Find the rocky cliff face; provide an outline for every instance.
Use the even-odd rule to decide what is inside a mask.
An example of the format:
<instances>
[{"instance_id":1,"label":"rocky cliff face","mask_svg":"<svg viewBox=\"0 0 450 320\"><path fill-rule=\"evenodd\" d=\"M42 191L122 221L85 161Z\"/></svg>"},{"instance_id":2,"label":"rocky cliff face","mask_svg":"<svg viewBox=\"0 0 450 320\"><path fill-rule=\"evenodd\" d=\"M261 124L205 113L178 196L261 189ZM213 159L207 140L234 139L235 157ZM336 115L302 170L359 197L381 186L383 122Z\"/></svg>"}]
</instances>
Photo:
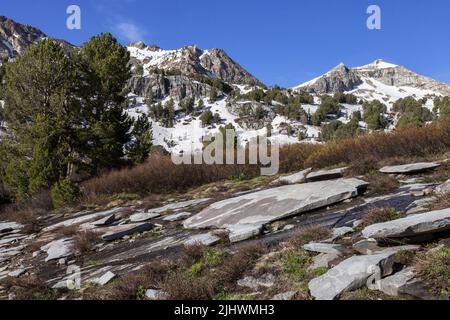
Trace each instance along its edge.
<instances>
[{"instance_id":1,"label":"rocky cliff face","mask_svg":"<svg viewBox=\"0 0 450 320\"><path fill-rule=\"evenodd\" d=\"M21 54L29 45L38 41L46 36L43 32L38 29L31 26L21 24L3 16L0 16L0 63L10 58L14 58L17 54Z\"/></svg>"},{"instance_id":2,"label":"rocky cliff face","mask_svg":"<svg viewBox=\"0 0 450 320\"><path fill-rule=\"evenodd\" d=\"M412 88L424 91L431 91L437 94L450 95L450 85L446 84L424 76L420 75L409 70L404 67L384 62L381 60L377 60L372 63L363 67L349 68L341 64L324 75L318 78L298 86L294 89L305 90L312 93L323 94L329 94L339 92L346 92L359 89L361 85L366 84L373 85L374 81L383 85L397 87L399 88L404 87Z\"/></svg>"}]
</instances>

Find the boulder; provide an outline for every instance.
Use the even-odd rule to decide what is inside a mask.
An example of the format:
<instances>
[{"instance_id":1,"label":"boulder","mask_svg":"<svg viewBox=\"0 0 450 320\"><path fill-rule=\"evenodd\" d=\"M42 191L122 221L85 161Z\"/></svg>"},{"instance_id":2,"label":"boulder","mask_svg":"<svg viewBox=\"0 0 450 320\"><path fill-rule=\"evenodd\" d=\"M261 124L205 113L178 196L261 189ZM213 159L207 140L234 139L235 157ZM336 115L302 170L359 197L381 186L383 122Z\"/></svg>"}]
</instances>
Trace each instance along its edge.
<instances>
[{"instance_id":1,"label":"boulder","mask_svg":"<svg viewBox=\"0 0 450 320\"><path fill-rule=\"evenodd\" d=\"M64 238L52 242L40 248L41 250L46 252L48 256L45 260L46 262L54 260L59 260L59 259L68 257L72 255L73 255L74 249L74 241L70 238Z\"/></svg>"},{"instance_id":2,"label":"boulder","mask_svg":"<svg viewBox=\"0 0 450 320\"><path fill-rule=\"evenodd\" d=\"M211 227L224 228L231 225L244 224L251 224L262 225L291 216L334 204L356 196L358 195L361 188L365 188L368 184L362 180L354 179L339 179L337 180L317 182L279 187L256 192L225 200L212 204L194 216L184 221L184 228L207 228Z\"/></svg>"},{"instance_id":3,"label":"boulder","mask_svg":"<svg viewBox=\"0 0 450 320\"><path fill-rule=\"evenodd\" d=\"M263 227L262 225L254 224L244 224L240 225L231 225L227 227L227 228L229 232L229 239L231 243L233 243L243 241L252 238L261 234Z\"/></svg>"},{"instance_id":4,"label":"boulder","mask_svg":"<svg viewBox=\"0 0 450 320\"><path fill-rule=\"evenodd\" d=\"M304 250L321 253L330 254L343 255L350 252L350 250L349 250L343 246L338 244L320 243L308 243L310 244L305 244L303 247Z\"/></svg>"},{"instance_id":5,"label":"boulder","mask_svg":"<svg viewBox=\"0 0 450 320\"><path fill-rule=\"evenodd\" d=\"M411 215L404 218L377 224L371 225L365 228L362 233L365 238L383 239L410 238L418 237L448 230L450 230L450 208L447 209L429 212L421 214Z\"/></svg>"},{"instance_id":6,"label":"boulder","mask_svg":"<svg viewBox=\"0 0 450 320\"><path fill-rule=\"evenodd\" d=\"M408 282L412 280L415 276L414 272L412 268L406 268L390 276L382 279L376 282L376 286L378 290L383 292L391 296L397 296L402 293L402 289L406 286Z\"/></svg>"},{"instance_id":7,"label":"boulder","mask_svg":"<svg viewBox=\"0 0 450 320\"><path fill-rule=\"evenodd\" d=\"M308 285L312 296L317 300L331 300L339 298L344 292L355 290L361 288L366 284L370 277L375 276L383 277L392 273L393 257L396 251L391 249L391 251L375 255L355 256L345 260L333 268L323 275L310 281Z\"/></svg>"},{"instance_id":8,"label":"boulder","mask_svg":"<svg viewBox=\"0 0 450 320\"><path fill-rule=\"evenodd\" d=\"M349 168L345 167L344 168L340 168L329 170L323 170L310 173L307 176L307 182L312 182L329 180L334 179L342 178L344 173L344 172Z\"/></svg>"},{"instance_id":9,"label":"boulder","mask_svg":"<svg viewBox=\"0 0 450 320\"><path fill-rule=\"evenodd\" d=\"M307 268L311 270L312 270L320 268L329 268L332 262L337 260L338 258L339 260L340 255L335 253L322 253L312 258L312 264Z\"/></svg>"},{"instance_id":10,"label":"boulder","mask_svg":"<svg viewBox=\"0 0 450 320\"><path fill-rule=\"evenodd\" d=\"M100 277L92 281L93 282L98 285L103 286L110 282L111 281L118 276L115 275L115 274L110 271L108 271Z\"/></svg>"},{"instance_id":11,"label":"boulder","mask_svg":"<svg viewBox=\"0 0 450 320\"><path fill-rule=\"evenodd\" d=\"M185 241L183 245L187 246L198 244L201 244L207 246L212 246L220 242L220 238L210 233L205 233L207 234L201 234L192 236Z\"/></svg>"},{"instance_id":12,"label":"boulder","mask_svg":"<svg viewBox=\"0 0 450 320\"><path fill-rule=\"evenodd\" d=\"M269 288L273 286L275 281L275 276L271 274L265 274L258 278L257 278L250 276L244 278L237 281L237 285L242 287L246 287L251 289L256 290L260 287L262 287Z\"/></svg>"},{"instance_id":13,"label":"boulder","mask_svg":"<svg viewBox=\"0 0 450 320\"><path fill-rule=\"evenodd\" d=\"M275 180L272 184L282 184L286 185L297 184L305 183L307 175L312 172L312 167L308 169L304 170L294 174L287 176L283 176Z\"/></svg>"},{"instance_id":14,"label":"boulder","mask_svg":"<svg viewBox=\"0 0 450 320\"><path fill-rule=\"evenodd\" d=\"M164 216L163 221L171 222L175 222L178 221L183 220L191 216L192 214L193 213L185 212L179 212L181 213L176 213L165 217Z\"/></svg>"},{"instance_id":15,"label":"boulder","mask_svg":"<svg viewBox=\"0 0 450 320\"><path fill-rule=\"evenodd\" d=\"M149 223L145 223L141 224L135 223L137 224L128 224L120 225L101 229L99 230L107 232L102 235L102 239L106 241L112 241L120 239L126 236L132 235L136 233L140 233L148 231L154 229L155 225Z\"/></svg>"},{"instance_id":16,"label":"boulder","mask_svg":"<svg viewBox=\"0 0 450 320\"><path fill-rule=\"evenodd\" d=\"M382 173L389 174L413 174L420 173L435 169L436 168L440 166L440 164L438 163L416 163L412 164L408 164L395 166L387 166L380 169L381 174Z\"/></svg>"}]
</instances>

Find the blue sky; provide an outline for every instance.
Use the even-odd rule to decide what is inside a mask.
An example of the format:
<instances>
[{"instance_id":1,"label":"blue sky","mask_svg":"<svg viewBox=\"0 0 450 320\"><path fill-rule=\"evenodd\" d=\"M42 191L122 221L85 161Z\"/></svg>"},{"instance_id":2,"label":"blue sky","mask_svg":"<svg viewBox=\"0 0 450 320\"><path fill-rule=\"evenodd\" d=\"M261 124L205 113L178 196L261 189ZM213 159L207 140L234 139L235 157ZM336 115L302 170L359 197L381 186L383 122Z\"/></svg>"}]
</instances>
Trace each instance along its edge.
<instances>
[{"instance_id":1,"label":"blue sky","mask_svg":"<svg viewBox=\"0 0 450 320\"><path fill-rule=\"evenodd\" d=\"M149 44L153 43L168 49L176 48L189 44L196 44L201 48L221 47L246 69L268 85L292 86L322 74L341 62L349 66L365 65L378 58L394 63L403 65L419 73L450 83L450 0L411 1L407 0L263 0L114 0L27 0L1 0L0 13L17 21L38 27L50 36L64 39L75 44L80 44L99 32L111 31L123 44L140 39ZM71 30L66 29L66 7L71 4L80 5L82 12L82 30ZM366 26L366 9L371 4L379 5L382 13L382 30L369 30Z\"/></svg>"}]
</instances>

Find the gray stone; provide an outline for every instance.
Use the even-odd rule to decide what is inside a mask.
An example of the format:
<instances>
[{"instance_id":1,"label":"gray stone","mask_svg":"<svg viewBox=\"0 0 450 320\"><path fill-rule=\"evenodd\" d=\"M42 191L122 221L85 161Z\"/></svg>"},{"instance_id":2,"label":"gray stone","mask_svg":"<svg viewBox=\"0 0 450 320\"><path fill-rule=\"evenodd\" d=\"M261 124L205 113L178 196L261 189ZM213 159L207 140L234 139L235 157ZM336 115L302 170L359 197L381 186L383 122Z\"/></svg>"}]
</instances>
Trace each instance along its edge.
<instances>
[{"instance_id":1,"label":"gray stone","mask_svg":"<svg viewBox=\"0 0 450 320\"><path fill-rule=\"evenodd\" d=\"M150 300L161 300L168 296L167 295L166 293L160 290L148 289L145 294L146 298Z\"/></svg>"},{"instance_id":2,"label":"gray stone","mask_svg":"<svg viewBox=\"0 0 450 320\"><path fill-rule=\"evenodd\" d=\"M355 290L364 286L372 276L379 276L383 277L392 273L393 257L396 251L391 249L391 251L375 255L359 256L354 256L345 260L333 268L323 275L310 281L309 288L312 296L317 300L332 300L338 298L345 292Z\"/></svg>"},{"instance_id":3,"label":"gray stone","mask_svg":"<svg viewBox=\"0 0 450 320\"><path fill-rule=\"evenodd\" d=\"M231 243L233 243L243 241L252 238L261 234L263 226L262 225L252 224L243 224L239 225L232 225L227 227L227 228L229 232L229 239Z\"/></svg>"},{"instance_id":4,"label":"gray stone","mask_svg":"<svg viewBox=\"0 0 450 320\"><path fill-rule=\"evenodd\" d=\"M206 234L195 235L190 237L184 243L185 246L188 246L197 244L201 244L207 246L212 246L220 242L220 238L210 233L206 233Z\"/></svg>"},{"instance_id":5,"label":"gray stone","mask_svg":"<svg viewBox=\"0 0 450 320\"><path fill-rule=\"evenodd\" d=\"M329 268L332 262L336 260L340 257L340 255L335 253L322 253L312 258L312 264L307 268L311 270L312 270L320 268Z\"/></svg>"},{"instance_id":6,"label":"gray stone","mask_svg":"<svg viewBox=\"0 0 450 320\"><path fill-rule=\"evenodd\" d=\"M443 231L450 230L450 208L447 209L429 212L421 214L411 215L404 218L377 224L371 225L365 228L362 233L365 238L373 238L377 239L390 238L399 238L414 237L426 234L431 234Z\"/></svg>"},{"instance_id":7,"label":"gray stone","mask_svg":"<svg viewBox=\"0 0 450 320\"><path fill-rule=\"evenodd\" d=\"M127 224L110 227L102 229L102 230L107 232L102 235L102 239L106 241L112 241L116 240L132 235L136 233L140 233L148 231L154 229L155 225L149 223L145 223L141 224L138 223L134 224Z\"/></svg>"},{"instance_id":8,"label":"gray stone","mask_svg":"<svg viewBox=\"0 0 450 320\"><path fill-rule=\"evenodd\" d=\"M144 222L152 219L160 217L161 215L160 213L150 212L139 212L130 216L130 221L134 223Z\"/></svg>"},{"instance_id":9,"label":"gray stone","mask_svg":"<svg viewBox=\"0 0 450 320\"><path fill-rule=\"evenodd\" d=\"M323 170L315 172L309 173L307 176L307 181L309 182L322 181L326 180L337 179L343 177L344 172L349 168L345 167L344 168L340 168L329 170Z\"/></svg>"},{"instance_id":10,"label":"gray stone","mask_svg":"<svg viewBox=\"0 0 450 320\"><path fill-rule=\"evenodd\" d=\"M25 268L20 268L15 270L14 270L8 273L8 276L11 277L17 277L15 278L19 277L26 272L27 269Z\"/></svg>"},{"instance_id":11,"label":"gray stone","mask_svg":"<svg viewBox=\"0 0 450 320\"><path fill-rule=\"evenodd\" d=\"M332 240L335 240L343 236L353 232L354 231L353 228L349 227L343 227L339 228L334 228L332 231Z\"/></svg>"},{"instance_id":12,"label":"gray stone","mask_svg":"<svg viewBox=\"0 0 450 320\"><path fill-rule=\"evenodd\" d=\"M45 232L52 231L56 229L61 227L77 225L86 223L98 220L99 219L110 216L123 210L125 209L121 207L117 207L119 208L115 208L108 210L99 212L88 214L74 218L63 221L45 228L41 231Z\"/></svg>"},{"instance_id":13,"label":"gray stone","mask_svg":"<svg viewBox=\"0 0 450 320\"><path fill-rule=\"evenodd\" d=\"M383 250L384 249L378 246L378 242L374 239L365 239L360 241L359 241L354 244L353 247L354 250L364 255L370 255L376 252Z\"/></svg>"},{"instance_id":14,"label":"gray stone","mask_svg":"<svg viewBox=\"0 0 450 320\"><path fill-rule=\"evenodd\" d=\"M116 221L117 221L116 214L112 214L112 215L105 217L99 220L95 221L92 223L93 225L98 227L101 226L106 226L110 225Z\"/></svg>"},{"instance_id":15,"label":"gray stone","mask_svg":"<svg viewBox=\"0 0 450 320\"><path fill-rule=\"evenodd\" d=\"M241 224L259 224L263 225L283 218L306 212L340 202L350 198L355 197L359 194L359 189L368 186L366 182L356 179L340 179L338 180L326 181L279 187L248 194L214 203L196 215L184 221L184 228L206 228L210 227L225 228L230 225Z\"/></svg>"},{"instance_id":16,"label":"gray stone","mask_svg":"<svg viewBox=\"0 0 450 320\"><path fill-rule=\"evenodd\" d=\"M445 194L450 193L450 179L444 183L435 188L435 193L440 194Z\"/></svg>"},{"instance_id":17,"label":"gray stone","mask_svg":"<svg viewBox=\"0 0 450 320\"><path fill-rule=\"evenodd\" d=\"M383 292L391 296L397 296L402 293L402 288L411 280L415 277L414 272L412 268L406 268L390 276L377 281L376 286L378 290Z\"/></svg>"},{"instance_id":18,"label":"gray stone","mask_svg":"<svg viewBox=\"0 0 450 320\"><path fill-rule=\"evenodd\" d=\"M165 217L164 216L163 221L171 222L175 222L178 221L183 220L191 216L192 214L193 213L185 212L181 212L179 213L173 214Z\"/></svg>"},{"instance_id":19,"label":"gray stone","mask_svg":"<svg viewBox=\"0 0 450 320\"><path fill-rule=\"evenodd\" d=\"M271 298L271 300L278 301L288 301L293 299L297 293L297 291L290 291L282 293L276 295Z\"/></svg>"},{"instance_id":20,"label":"gray stone","mask_svg":"<svg viewBox=\"0 0 450 320\"><path fill-rule=\"evenodd\" d=\"M303 245L303 249L314 252L322 253L326 253L326 254L330 253L338 255L342 255L348 253L349 251L348 249L343 246L338 244L320 243L311 243Z\"/></svg>"},{"instance_id":21,"label":"gray stone","mask_svg":"<svg viewBox=\"0 0 450 320\"><path fill-rule=\"evenodd\" d=\"M100 277L92 281L96 284L102 286L106 285L108 283L117 277L115 274L110 271L108 271Z\"/></svg>"},{"instance_id":22,"label":"gray stone","mask_svg":"<svg viewBox=\"0 0 450 320\"><path fill-rule=\"evenodd\" d=\"M246 277L237 281L238 286L245 287L255 290L261 287L269 288L273 286L274 284L275 279L274 275L270 274L265 274L260 277L261 278L257 278L250 276Z\"/></svg>"},{"instance_id":23,"label":"gray stone","mask_svg":"<svg viewBox=\"0 0 450 320\"><path fill-rule=\"evenodd\" d=\"M273 181L273 184L285 184L287 185L305 183L306 181L306 176L312 171L312 167L308 169L304 170L294 174L287 176L283 176Z\"/></svg>"},{"instance_id":24,"label":"gray stone","mask_svg":"<svg viewBox=\"0 0 450 320\"><path fill-rule=\"evenodd\" d=\"M380 171L381 173L392 174L412 174L419 173L427 171L432 170L440 166L440 164L436 163L415 163L413 164L409 164L394 166L389 166L383 167Z\"/></svg>"},{"instance_id":25,"label":"gray stone","mask_svg":"<svg viewBox=\"0 0 450 320\"><path fill-rule=\"evenodd\" d=\"M15 222L1 222L0 225L0 234L3 233L12 232L10 231L18 230L23 228L23 225L19 224Z\"/></svg>"},{"instance_id":26,"label":"gray stone","mask_svg":"<svg viewBox=\"0 0 450 320\"><path fill-rule=\"evenodd\" d=\"M45 260L47 262L53 260L58 260L61 258L65 258L71 256L73 253L74 248L73 244L74 244L73 240L70 238L64 238L62 239L56 240L40 248L41 250L46 252L48 256Z\"/></svg>"}]
</instances>

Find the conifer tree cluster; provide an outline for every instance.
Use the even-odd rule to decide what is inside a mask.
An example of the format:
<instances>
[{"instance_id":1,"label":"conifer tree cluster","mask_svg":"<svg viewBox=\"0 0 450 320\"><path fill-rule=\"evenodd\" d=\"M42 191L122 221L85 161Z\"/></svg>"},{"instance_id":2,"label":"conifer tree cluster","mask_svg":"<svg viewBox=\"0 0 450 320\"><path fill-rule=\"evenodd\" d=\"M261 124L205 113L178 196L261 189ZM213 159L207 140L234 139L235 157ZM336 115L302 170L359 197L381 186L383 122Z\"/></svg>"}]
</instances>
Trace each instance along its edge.
<instances>
[{"instance_id":1,"label":"conifer tree cluster","mask_svg":"<svg viewBox=\"0 0 450 320\"><path fill-rule=\"evenodd\" d=\"M13 197L17 199L24 199L41 190L57 186L59 190L72 190L70 184L74 185L83 177L90 177L104 170L120 166L127 163L126 159L136 162L143 161L148 155L151 145L151 127L146 117L133 121L125 112L127 101L124 90L126 82L130 78L129 54L110 33L105 33L94 37L78 49L68 54L55 40L47 39L31 46L14 61L6 64L4 78L6 82L4 114L8 129L8 133L0 146L0 177Z\"/></svg>"}]
</instances>

